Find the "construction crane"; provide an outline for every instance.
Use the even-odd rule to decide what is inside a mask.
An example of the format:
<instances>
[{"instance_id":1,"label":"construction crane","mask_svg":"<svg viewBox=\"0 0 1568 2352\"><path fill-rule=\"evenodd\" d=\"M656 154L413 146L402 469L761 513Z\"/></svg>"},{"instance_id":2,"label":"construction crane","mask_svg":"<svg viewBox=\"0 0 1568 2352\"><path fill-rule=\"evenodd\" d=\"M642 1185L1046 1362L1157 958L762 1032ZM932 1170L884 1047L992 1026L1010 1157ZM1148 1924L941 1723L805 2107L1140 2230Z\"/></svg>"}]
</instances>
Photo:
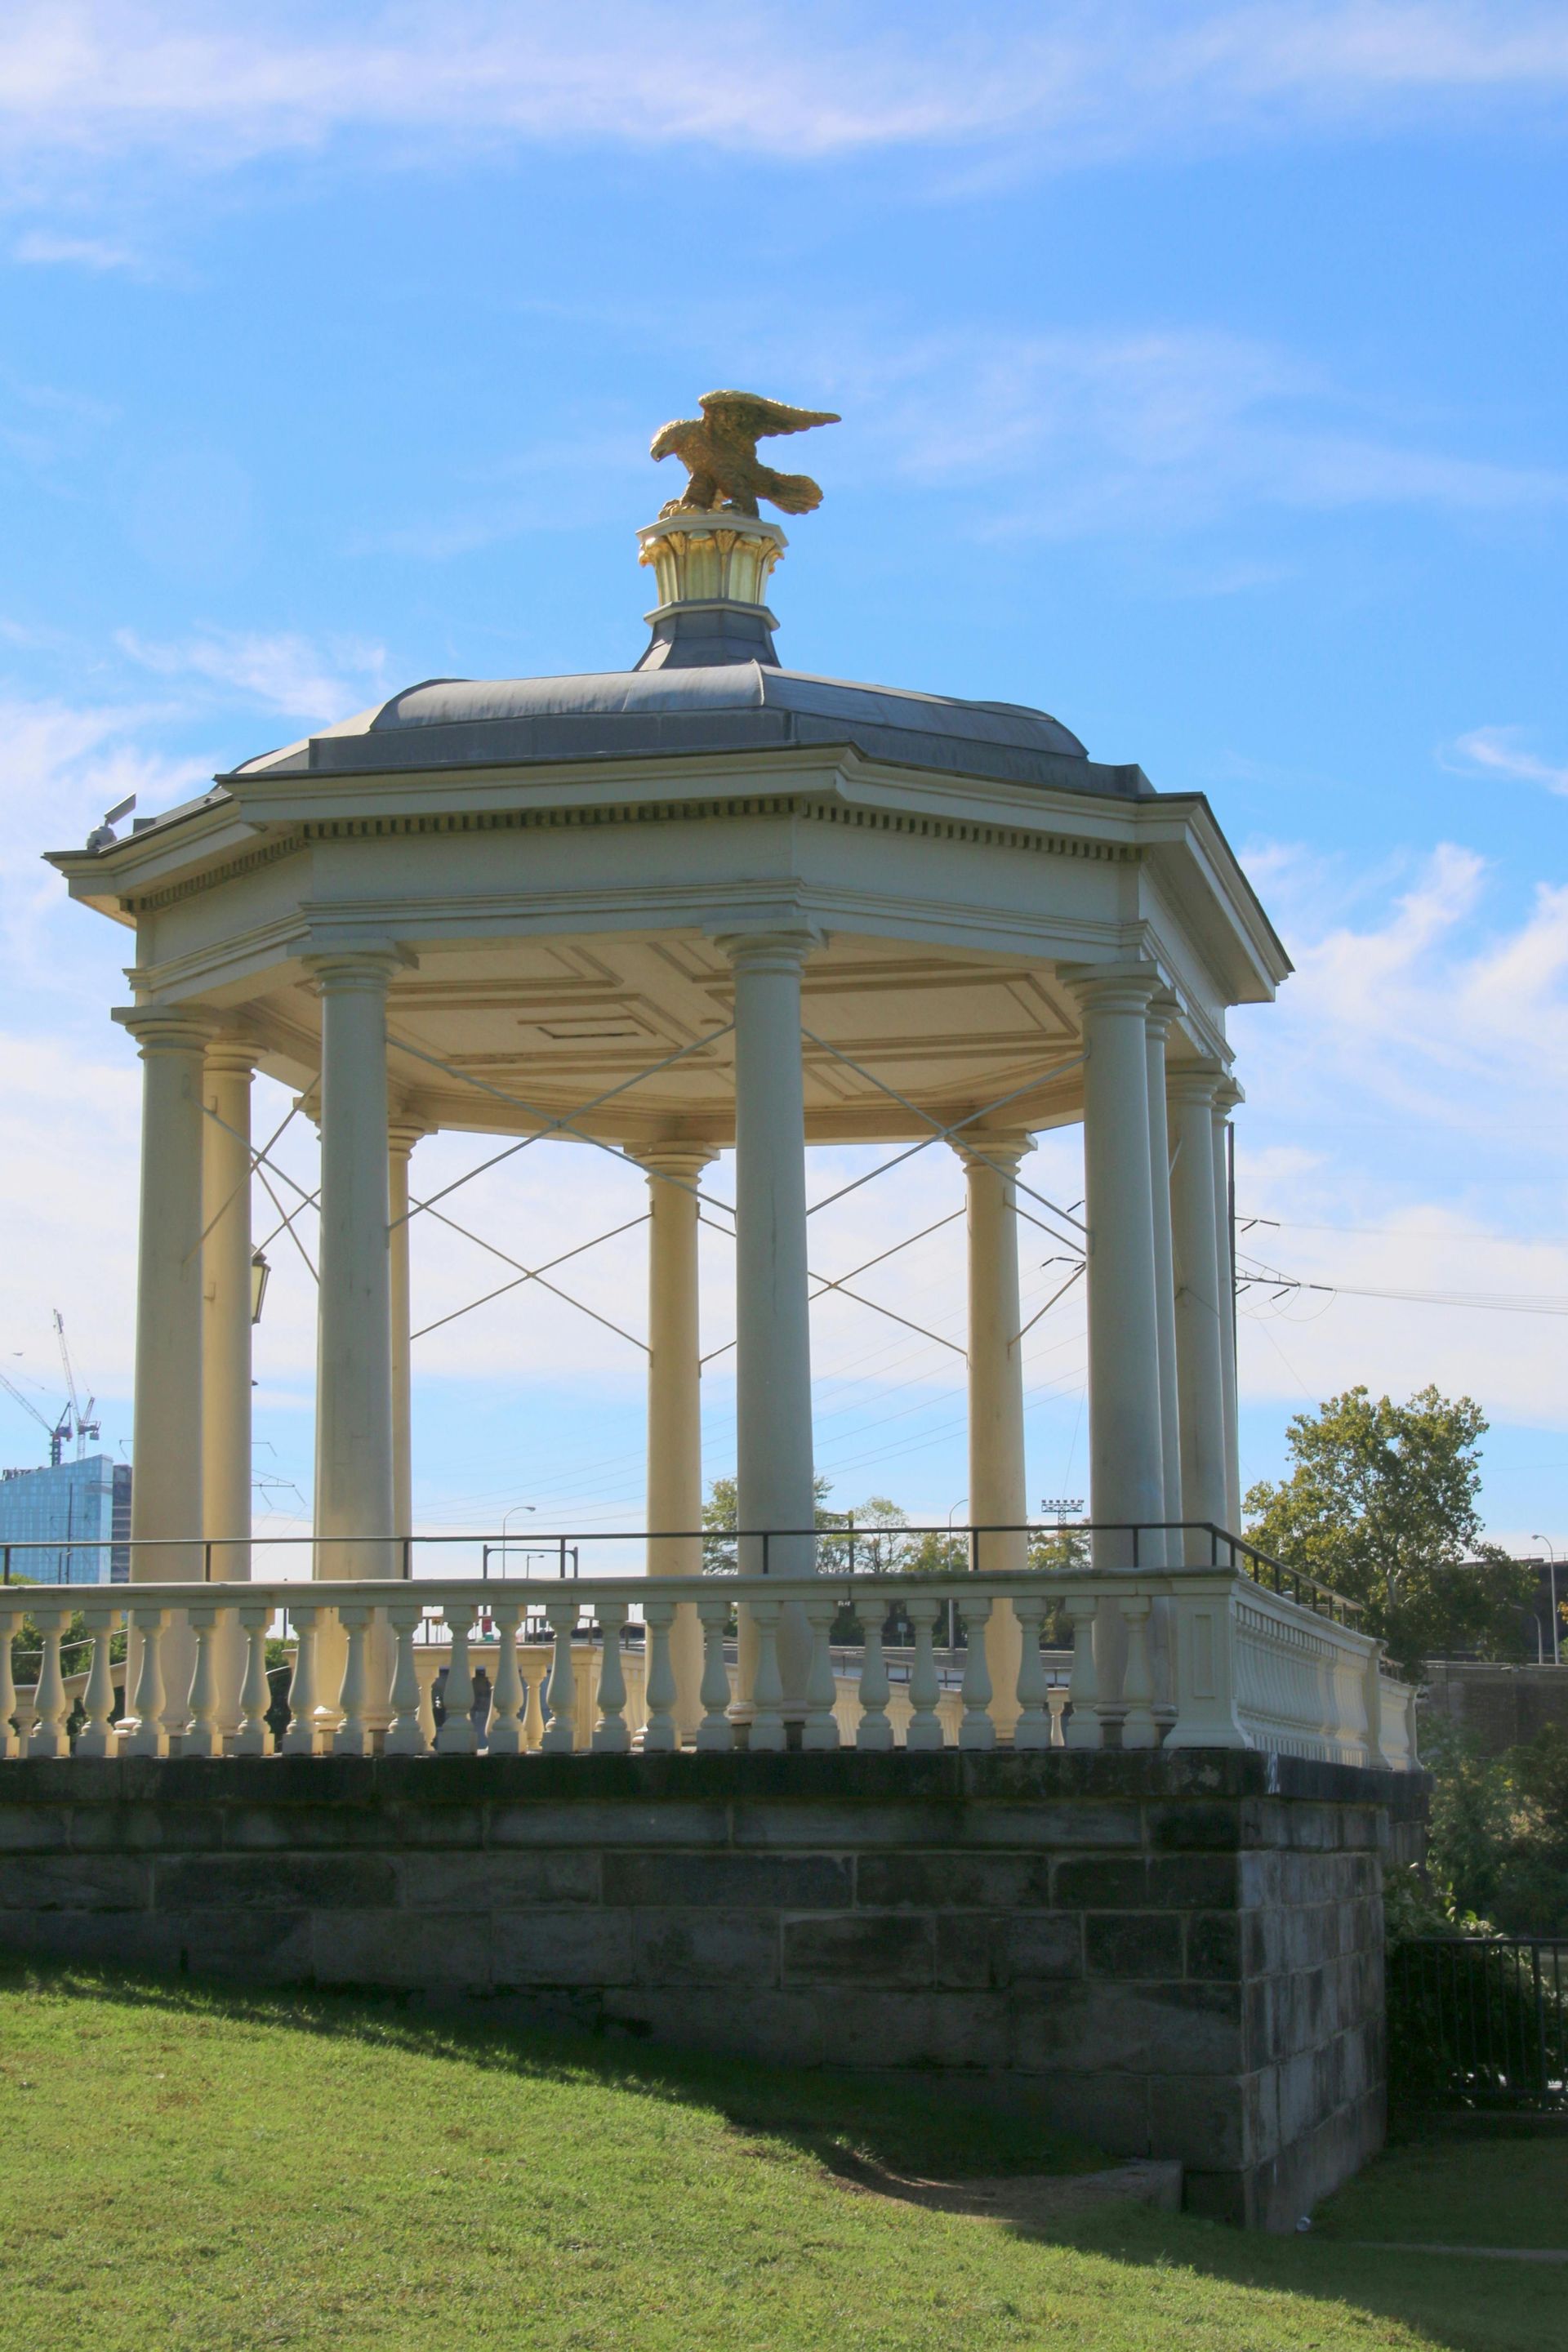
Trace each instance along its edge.
<instances>
[{"instance_id":1,"label":"construction crane","mask_svg":"<svg viewBox=\"0 0 1568 2352\"><path fill-rule=\"evenodd\" d=\"M62 1315L57 1307L53 1317L69 1402L69 1413L66 1420L75 1420L76 1459L84 1459L87 1440L99 1440L100 1433L100 1424L90 1418L96 1399L89 1394L84 1406L79 1400Z\"/></svg>"},{"instance_id":2,"label":"construction crane","mask_svg":"<svg viewBox=\"0 0 1568 2352\"><path fill-rule=\"evenodd\" d=\"M51 1423L17 1385L0 1371L0 1386L42 1426L48 1437L50 1466L60 1465L64 1446L72 1433L72 1413L68 1408L63 1412L58 1423Z\"/></svg>"}]
</instances>

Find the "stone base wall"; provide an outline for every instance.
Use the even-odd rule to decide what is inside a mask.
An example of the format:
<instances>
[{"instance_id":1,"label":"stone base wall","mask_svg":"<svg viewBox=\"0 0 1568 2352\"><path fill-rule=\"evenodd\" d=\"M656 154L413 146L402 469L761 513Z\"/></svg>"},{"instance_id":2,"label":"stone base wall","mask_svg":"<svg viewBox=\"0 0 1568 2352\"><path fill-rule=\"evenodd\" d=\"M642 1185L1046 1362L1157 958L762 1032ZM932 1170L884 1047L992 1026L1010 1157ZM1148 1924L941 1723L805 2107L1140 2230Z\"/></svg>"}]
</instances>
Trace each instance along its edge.
<instances>
[{"instance_id":1,"label":"stone base wall","mask_svg":"<svg viewBox=\"0 0 1568 2352\"><path fill-rule=\"evenodd\" d=\"M394 1988L441 1998L504 1997L520 2013L808 2065L935 2072L1010 2085L1114 2155L1181 2159L1190 2207L1236 2221L1285 2228L1380 2146L1384 2124L1382 1856L1425 1809L1424 1780L1248 1753L966 1755L944 1754L10 1762L0 1769L0 1949L300 1987Z\"/></svg>"}]
</instances>

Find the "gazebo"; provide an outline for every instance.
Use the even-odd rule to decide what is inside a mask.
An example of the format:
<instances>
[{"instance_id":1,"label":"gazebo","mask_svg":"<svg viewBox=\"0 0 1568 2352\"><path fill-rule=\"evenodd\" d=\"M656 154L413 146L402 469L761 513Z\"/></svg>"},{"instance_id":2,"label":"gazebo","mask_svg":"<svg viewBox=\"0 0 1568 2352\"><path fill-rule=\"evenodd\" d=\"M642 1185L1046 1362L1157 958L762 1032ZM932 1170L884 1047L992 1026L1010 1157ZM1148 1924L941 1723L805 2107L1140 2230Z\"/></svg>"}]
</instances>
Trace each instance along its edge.
<instances>
[{"instance_id":1,"label":"gazebo","mask_svg":"<svg viewBox=\"0 0 1568 2352\"><path fill-rule=\"evenodd\" d=\"M1268 1001L1289 964L1204 796L1156 792L1136 765L1103 763L1043 710L822 679L780 667L765 596L785 533L742 513L678 510L637 534L658 588L647 646L631 668L570 678L425 681L355 718L236 767L200 799L54 862L76 896L136 931L132 1004L119 1012L144 1063L143 1154L136 1363L134 1578L186 1573L163 1541L210 1538L217 1577L244 1575L249 1524L251 1074L260 1069L304 1097L321 1131L315 1571L322 1579L393 1576L410 1525L408 1255L419 1221L409 1166L419 1137L447 1128L509 1138L586 1138L646 1170L649 1206L648 1571L695 1573L700 1510L696 1223L704 1202L733 1228L737 1255L738 1490L745 1568L809 1569L813 1507L805 1153L814 1142L945 1143L963 1159L968 1192L970 1508L987 1569L1021 1567L1026 1523L1016 1210L1035 1202L1026 1161L1036 1132L1081 1119L1085 1131L1089 1419L1096 1565L1185 1557L1179 1524L1239 1529L1226 1121L1238 1097L1224 1026L1230 1004ZM710 1162L734 1147L734 1202L704 1189Z\"/></svg>"},{"instance_id":2,"label":"gazebo","mask_svg":"<svg viewBox=\"0 0 1568 2352\"><path fill-rule=\"evenodd\" d=\"M1414 1702L1346 1601L1241 1539L1228 1166L1229 1007L1269 1000L1289 961L1205 801L1101 761L1043 710L817 677L779 665L766 593L786 541L747 488L808 512L815 484L748 472L710 418L657 439L691 464L691 488L637 536L657 596L636 666L580 677L432 681L221 776L203 798L53 858L74 895L136 933L129 1007L144 1078L131 1586L26 1598L43 1640L36 1687L9 1687L20 1593L0 1592L0 1750L28 1894L0 1918L0 1944L304 1981L508 1994L534 2012L784 2059L991 2074L1125 2153L1179 2157L1201 2210L1286 2225L1378 2144L1383 2127L1382 1857L1419 1851ZM441 1128L492 1138L482 1160L567 1138L630 1162L647 1186L649 1299L646 1555L577 1580L458 1576L410 1510L408 1258L427 1217L416 1146ZM814 1531L808 1150L845 1143L955 1151L967 1183L970 1523L936 1569L901 1574ZM249 1511L253 1074L289 1087L321 1128L316 1493L306 1578L255 1576ZM1018 1227L1046 1222L1087 1284L1091 1501L1086 1529L1042 1546L1026 1486ZM732 1233L737 1265L738 1534L725 1575L702 1572L698 1220ZM1082 1121L1086 1199L1068 1210L1031 1181L1033 1138ZM281 1738L265 1644L286 1611L295 1643ZM494 1642L489 1706L474 1706L468 1643L477 1618ZM421 1633L437 1617L448 1662L438 1735ZM73 1691L61 1663L74 1601L93 1653ZM1046 1628L1067 1621L1071 1683L1047 1689ZM933 1633L955 1608L968 1636L942 1685Z\"/></svg>"}]
</instances>

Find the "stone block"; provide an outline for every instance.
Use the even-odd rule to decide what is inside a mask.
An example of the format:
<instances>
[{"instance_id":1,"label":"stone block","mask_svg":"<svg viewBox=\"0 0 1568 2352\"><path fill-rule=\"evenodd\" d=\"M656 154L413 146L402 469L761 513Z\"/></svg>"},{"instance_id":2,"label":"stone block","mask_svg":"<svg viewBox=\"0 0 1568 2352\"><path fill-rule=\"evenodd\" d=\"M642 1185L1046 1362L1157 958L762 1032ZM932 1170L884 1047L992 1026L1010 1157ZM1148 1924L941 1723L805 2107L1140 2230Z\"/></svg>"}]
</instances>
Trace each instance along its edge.
<instances>
[{"instance_id":1,"label":"stone block","mask_svg":"<svg viewBox=\"0 0 1568 2352\"><path fill-rule=\"evenodd\" d=\"M1195 1914L1186 1920L1185 1973L1190 1977L1238 1980L1242 1973L1242 1920L1236 1911Z\"/></svg>"},{"instance_id":2,"label":"stone block","mask_svg":"<svg viewBox=\"0 0 1568 2352\"><path fill-rule=\"evenodd\" d=\"M634 1912L582 1907L553 1912L539 1909L491 1914L490 1959L493 1984L521 1988L542 1986L586 1989L628 1985L639 1977L639 1926Z\"/></svg>"},{"instance_id":3,"label":"stone block","mask_svg":"<svg viewBox=\"0 0 1568 2352\"><path fill-rule=\"evenodd\" d=\"M1084 1921L1084 1955L1086 1970L1090 1976L1148 1979L1178 1979L1184 1974L1183 1922L1179 1916L1163 1913L1089 1913Z\"/></svg>"},{"instance_id":4,"label":"stone block","mask_svg":"<svg viewBox=\"0 0 1568 2352\"><path fill-rule=\"evenodd\" d=\"M856 1900L865 1907L931 1910L1004 1910L1044 1907L1050 1904L1050 1860L1045 1853L973 1853L960 1850L942 1853L859 1853L855 1864Z\"/></svg>"},{"instance_id":5,"label":"stone block","mask_svg":"<svg viewBox=\"0 0 1568 2352\"><path fill-rule=\"evenodd\" d=\"M601 1856L595 1851L548 1849L407 1853L394 1859L399 1905L413 1909L474 1911L596 1903L600 1898Z\"/></svg>"},{"instance_id":6,"label":"stone block","mask_svg":"<svg viewBox=\"0 0 1568 2352\"><path fill-rule=\"evenodd\" d=\"M1077 1915L1058 1913L1020 1913L991 1922L992 1981L1004 1987L1059 1980L1082 1975L1084 1969L1084 1924Z\"/></svg>"},{"instance_id":7,"label":"stone block","mask_svg":"<svg viewBox=\"0 0 1568 2352\"><path fill-rule=\"evenodd\" d=\"M122 1913L148 1908L150 1894L150 1865L139 1857L123 1853L70 1853L0 1858L0 1912L78 1910Z\"/></svg>"},{"instance_id":8,"label":"stone block","mask_svg":"<svg viewBox=\"0 0 1568 2352\"><path fill-rule=\"evenodd\" d=\"M224 1809L222 1845L231 1852L306 1852L400 1848L416 1842L402 1834L404 1826L392 1810L384 1806L297 1805L288 1807L245 1804ZM464 1822L447 1824L456 1831L452 1844L477 1843L464 1836Z\"/></svg>"},{"instance_id":9,"label":"stone block","mask_svg":"<svg viewBox=\"0 0 1568 2352\"><path fill-rule=\"evenodd\" d=\"M967 1912L934 1915L935 1946L935 1982L942 1989L986 1990L993 1986L993 1937L995 1922L984 1914Z\"/></svg>"},{"instance_id":10,"label":"stone block","mask_svg":"<svg viewBox=\"0 0 1568 2352\"><path fill-rule=\"evenodd\" d=\"M1153 2074L1149 2082L1151 2138L1158 2151L1202 2172L1239 2170L1247 2160L1247 2103L1240 2081L1224 2078L1203 2081L1185 2074L1168 2076Z\"/></svg>"},{"instance_id":11,"label":"stone block","mask_svg":"<svg viewBox=\"0 0 1568 2352\"><path fill-rule=\"evenodd\" d=\"M69 1844L69 1811L63 1807L0 1804L0 1854L65 1852Z\"/></svg>"},{"instance_id":12,"label":"stone block","mask_svg":"<svg viewBox=\"0 0 1568 2352\"><path fill-rule=\"evenodd\" d=\"M777 1915L770 1911L687 1909L664 1912L640 1909L633 1916L637 1976L642 1983L673 1989L710 1986L763 1990L777 1987L781 1978L781 1932Z\"/></svg>"},{"instance_id":13,"label":"stone block","mask_svg":"<svg viewBox=\"0 0 1568 2352\"><path fill-rule=\"evenodd\" d=\"M485 1991L492 1982L490 1918L485 1912L420 1913L345 1909L316 1912L313 1921L313 1963L316 1980L322 1985L438 1989L445 1991Z\"/></svg>"},{"instance_id":14,"label":"stone block","mask_svg":"<svg viewBox=\"0 0 1568 2352\"><path fill-rule=\"evenodd\" d=\"M850 1915L784 1919L783 1932L784 1982L791 1987L813 1984L888 1987L931 1986L935 1976L935 1939L933 1923L927 1916L858 1912Z\"/></svg>"},{"instance_id":15,"label":"stone block","mask_svg":"<svg viewBox=\"0 0 1568 2352\"><path fill-rule=\"evenodd\" d=\"M669 2044L748 2057L780 2065L810 2069L830 2062L834 2055L824 2035L826 2027L842 2032L836 2002L810 1994L734 1988L720 2001L709 1991L637 1986L605 1990L600 2006L603 2023Z\"/></svg>"},{"instance_id":16,"label":"stone block","mask_svg":"<svg viewBox=\"0 0 1568 2352\"><path fill-rule=\"evenodd\" d=\"M604 1900L609 1904L666 1907L676 1906L714 1906L727 1908L767 1906L802 1910L847 1908L854 1897L852 1865L847 1859L826 1853L784 1854L678 1853L647 1854L609 1852L603 1856Z\"/></svg>"},{"instance_id":17,"label":"stone block","mask_svg":"<svg viewBox=\"0 0 1568 2352\"><path fill-rule=\"evenodd\" d=\"M655 1805L580 1800L574 1802L494 1802L485 1809L485 1842L492 1847L556 1845L642 1848L711 1848L727 1843L729 1829L726 1809L720 1804L671 1801ZM575 1758L568 1760L574 1767L605 1759ZM540 1759L518 1759L525 1767Z\"/></svg>"},{"instance_id":18,"label":"stone block","mask_svg":"<svg viewBox=\"0 0 1568 2352\"><path fill-rule=\"evenodd\" d=\"M1152 1852L1175 1850L1184 1853L1236 1851L1242 1843L1242 1809L1235 1803L1215 1801L1187 1800L1179 1801L1146 1804L1143 1810L1146 1841Z\"/></svg>"},{"instance_id":19,"label":"stone block","mask_svg":"<svg viewBox=\"0 0 1568 2352\"><path fill-rule=\"evenodd\" d=\"M1013 2062L1027 2074L1120 2072L1205 2074L1240 2072L1242 2047L1238 1988L1215 1985L1142 1986L1103 1979L1014 1987L1008 2001L1013 2021Z\"/></svg>"},{"instance_id":20,"label":"stone block","mask_svg":"<svg viewBox=\"0 0 1568 2352\"><path fill-rule=\"evenodd\" d=\"M1165 1855L1148 1859L1065 1859L1056 1864L1052 1888L1058 1906L1101 1910L1143 1910L1158 1908L1230 1909L1237 1902L1237 1877L1236 1862L1226 1855Z\"/></svg>"},{"instance_id":21,"label":"stone block","mask_svg":"<svg viewBox=\"0 0 1568 2352\"><path fill-rule=\"evenodd\" d=\"M378 1854L219 1854L160 1858L152 1863L154 1907L183 1913L203 1908L364 1909L393 1906L398 1897L395 1870L391 1857Z\"/></svg>"},{"instance_id":22,"label":"stone block","mask_svg":"<svg viewBox=\"0 0 1568 2352\"><path fill-rule=\"evenodd\" d=\"M71 1819L71 1846L78 1852L216 1853L223 1849L227 1827L226 1810L219 1805L124 1803L76 1809Z\"/></svg>"},{"instance_id":23,"label":"stone block","mask_svg":"<svg viewBox=\"0 0 1568 2352\"><path fill-rule=\"evenodd\" d=\"M398 1802L386 1805L385 1811L393 1833L389 1842L401 1851L426 1848L452 1851L465 1848L477 1850L488 1843L503 1843L512 1842L494 1836L495 1810L478 1805L448 1804L429 1807L414 1802ZM437 1759L393 1759L429 1767Z\"/></svg>"},{"instance_id":24,"label":"stone block","mask_svg":"<svg viewBox=\"0 0 1568 2352\"><path fill-rule=\"evenodd\" d=\"M828 2062L896 2069L936 2069L993 2073L1007 2064L1011 2031L1006 1998L999 1994L843 1988L823 1996L822 2044Z\"/></svg>"}]
</instances>

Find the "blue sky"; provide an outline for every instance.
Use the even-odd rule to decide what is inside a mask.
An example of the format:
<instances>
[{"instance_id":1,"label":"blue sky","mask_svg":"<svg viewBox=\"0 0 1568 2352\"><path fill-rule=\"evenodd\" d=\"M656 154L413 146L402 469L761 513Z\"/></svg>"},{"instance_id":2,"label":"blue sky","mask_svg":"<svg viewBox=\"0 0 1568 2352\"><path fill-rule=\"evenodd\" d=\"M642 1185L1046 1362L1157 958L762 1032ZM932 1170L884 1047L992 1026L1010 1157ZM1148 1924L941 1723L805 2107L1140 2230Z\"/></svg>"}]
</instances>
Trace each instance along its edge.
<instances>
[{"instance_id":1,"label":"blue sky","mask_svg":"<svg viewBox=\"0 0 1568 2352\"><path fill-rule=\"evenodd\" d=\"M1489 1412L1486 1507L1497 1533L1568 1538L1563 1328L1568 1267L1563 1238L1568 747L1564 660L1568 17L1531 5L1249 5L708 7L682 7L18 6L0 30L1 870L4 876L3 1360L53 1402L48 1310L62 1307L115 1443L127 1432L135 1175L135 1065L107 1017L130 941L62 898L38 851L75 842L123 790L164 806L221 767L421 677L619 667L644 642L632 533L672 487L646 460L649 431L716 382L842 410L809 460L828 491L775 583L782 657L798 668L1045 705L1107 759L1139 759L1159 786L1207 792L1300 966L1278 1007L1239 1019L1241 1198L1268 1262L1332 1289L1245 1303L1245 1453L1250 1475L1277 1470L1289 1413L1349 1382L1470 1391ZM451 1325L420 1357L418 1484L426 1525L639 1518L637 1357L568 1310L512 1302ZM833 1306L818 1320L820 1454L843 1503L878 1490L944 1518L966 1483L955 1358ZM542 1150L469 1196L475 1225L506 1245L563 1246L637 1210L621 1171ZM282 1510L309 1482L309 1281L285 1240L259 1349L259 1455ZM1029 1370L1031 1479L1040 1495L1083 1491L1081 1318L1071 1301L1039 1325ZM958 1203L957 1174L931 1155L885 1200L823 1235L830 1273ZM955 1228L900 1262L882 1295L954 1335L962 1304ZM483 1260L446 1244L423 1254L419 1296L432 1316L488 1286ZM583 1263L582 1296L636 1314L637 1236ZM711 1471L732 1460L731 1402L718 1366L706 1402ZM1 1398L0 1454L32 1460L32 1426ZM713 1263L709 1345L726 1336L728 1269ZM442 1138L420 1160L456 1173L479 1150ZM1070 1189L1070 1143L1038 1164Z\"/></svg>"}]
</instances>

